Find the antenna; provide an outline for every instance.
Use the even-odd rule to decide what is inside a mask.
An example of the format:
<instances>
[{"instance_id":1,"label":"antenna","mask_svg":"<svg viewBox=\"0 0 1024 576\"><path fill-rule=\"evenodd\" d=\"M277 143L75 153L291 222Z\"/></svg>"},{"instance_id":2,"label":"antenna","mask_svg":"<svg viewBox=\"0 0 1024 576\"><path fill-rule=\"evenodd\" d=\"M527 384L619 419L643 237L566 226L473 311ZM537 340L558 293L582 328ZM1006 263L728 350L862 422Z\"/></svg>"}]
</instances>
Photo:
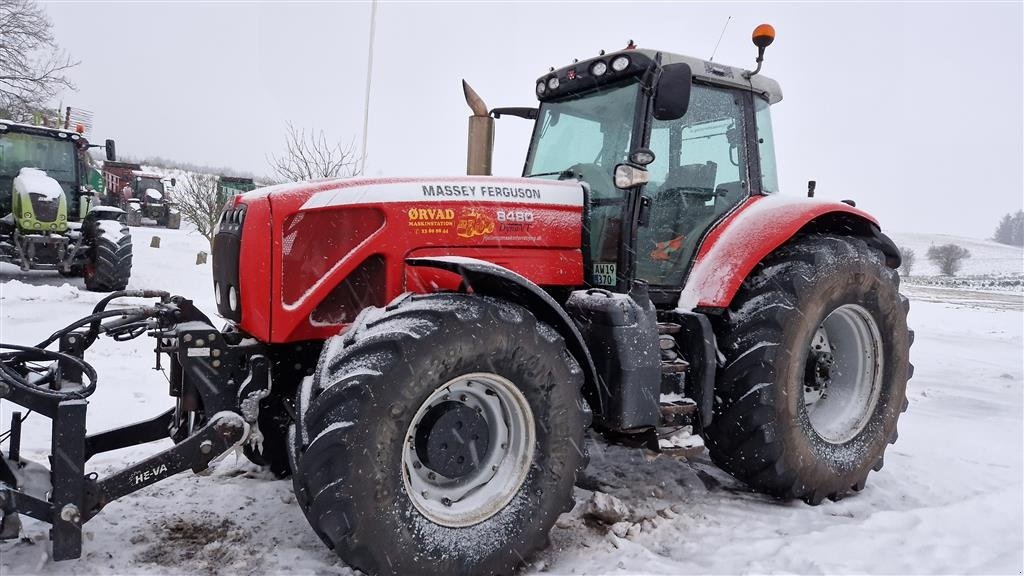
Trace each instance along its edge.
<instances>
[{"instance_id":1,"label":"antenna","mask_svg":"<svg viewBox=\"0 0 1024 576\"><path fill-rule=\"evenodd\" d=\"M371 6L368 54L365 97L362 142L362 148L360 151L362 155L361 169L365 169L365 164L367 156L368 125L373 63L373 54L377 5L377 0L373 0Z\"/></svg>"},{"instance_id":2,"label":"antenna","mask_svg":"<svg viewBox=\"0 0 1024 576\"><path fill-rule=\"evenodd\" d=\"M711 56L709 60L713 62L715 55L723 37L726 30L731 20L731 16L728 16L726 23L724 25L719 38L715 46Z\"/></svg>"}]
</instances>

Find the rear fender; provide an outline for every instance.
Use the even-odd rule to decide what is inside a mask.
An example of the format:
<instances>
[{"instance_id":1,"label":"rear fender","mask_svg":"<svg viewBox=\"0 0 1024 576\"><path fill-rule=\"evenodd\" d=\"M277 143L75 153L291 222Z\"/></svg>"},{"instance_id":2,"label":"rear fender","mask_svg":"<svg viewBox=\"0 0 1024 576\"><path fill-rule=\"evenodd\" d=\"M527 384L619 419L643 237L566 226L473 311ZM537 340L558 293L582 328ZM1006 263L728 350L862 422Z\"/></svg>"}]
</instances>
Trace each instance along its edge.
<instances>
[{"instance_id":1,"label":"rear fender","mask_svg":"<svg viewBox=\"0 0 1024 576\"><path fill-rule=\"evenodd\" d=\"M800 233L827 233L861 238L884 253L887 266L896 269L900 264L900 252L891 239L881 232L878 222L870 214L845 203L806 198L773 195L751 197L707 235L700 248L680 296L678 310L719 309L728 307L741 285L760 261Z\"/></svg>"},{"instance_id":2,"label":"rear fender","mask_svg":"<svg viewBox=\"0 0 1024 576\"><path fill-rule=\"evenodd\" d=\"M451 256L406 258L405 262L410 266L435 268L461 275L466 286L474 293L491 296L518 304L529 310L539 320L552 327L565 339L567 348L580 365L585 376L584 396L595 412L603 414L604 410L598 390L601 385L594 362L582 336L572 320L561 305L542 289L528 279L499 265L474 258Z\"/></svg>"}]
</instances>

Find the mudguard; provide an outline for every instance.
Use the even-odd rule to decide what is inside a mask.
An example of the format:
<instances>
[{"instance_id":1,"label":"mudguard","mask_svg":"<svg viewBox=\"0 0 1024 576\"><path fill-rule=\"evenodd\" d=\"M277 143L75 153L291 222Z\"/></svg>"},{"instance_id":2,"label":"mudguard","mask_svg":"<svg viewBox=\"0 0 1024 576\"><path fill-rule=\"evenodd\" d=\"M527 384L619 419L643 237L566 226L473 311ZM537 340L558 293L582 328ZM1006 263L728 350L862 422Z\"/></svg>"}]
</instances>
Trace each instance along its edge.
<instances>
[{"instance_id":1,"label":"mudguard","mask_svg":"<svg viewBox=\"0 0 1024 576\"><path fill-rule=\"evenodd\" d=\"M528 309L536 318L552 327L565 339L567 348L581 366L585 376L584 396L594 411L600 414L605 412L601 399L602 395L598 393L599 386L604 386L599 377L593 360L582 336L574 323L560 304L541 288L526 278L504 267L479 259L455 256L406 258L405 262L411 266L436 268L460 275L469 289L474 293L497 297L520 305Z\"/></svg>"},{"instance_id":2,"label":"mudguard","mask_svg":"<svg viewBox=\"0 0 1024 576\"><path fill-rule=\"evenodd\" d=\"M710 232L702 243L680 296L678 310L687 312L697 309L726 308L754 267L763 259L800 232L841 234L861 238L884 253L888 267L898 268L900 261L899 251L891 239L881 233L877 220L866 212L845 203L806 198L773 195L751 197Z\"/></svg>"}]
</instances>

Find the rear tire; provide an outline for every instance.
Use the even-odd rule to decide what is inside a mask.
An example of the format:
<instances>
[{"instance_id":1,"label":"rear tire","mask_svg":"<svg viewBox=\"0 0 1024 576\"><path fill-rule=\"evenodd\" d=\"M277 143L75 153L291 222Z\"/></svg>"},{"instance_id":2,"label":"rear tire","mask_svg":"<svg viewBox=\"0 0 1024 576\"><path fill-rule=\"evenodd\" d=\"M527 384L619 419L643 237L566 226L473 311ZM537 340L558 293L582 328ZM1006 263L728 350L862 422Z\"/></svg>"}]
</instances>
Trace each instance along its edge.
<instances>
[{"instance_id":1,"label":"rear tire","mask_svg":"<svg viewBox=\"0 0 1024 576\"><path fill-rule=\"evenodd\" d=\"M566 349L564 339L523 308L493 298L462 294L403 295L384 309L367 308L344 334L326 342L315 377L298 392L298 422L293 431L293 478L297 498L316 533L349 564L370 574L508 574L547 543L548 532L559 515L572 509L574 480L585 464L583 433L590 420L580 395L583 373ZM441 461L435 434L454 434L465 418L468 441L459 436L452 452L470 449L473 463L463 472L442 467L455 461ZM456 501L439 498L453 485L429 485L434 470L447 470L454 483L484 479ZM498 419L507 426L502 434L487 432ZM481 515L455 518L464 509ZM454 414L459 424L439 424ZM408 487L428 493L413 497ZM473 509L477 495L484 503ZM482 405L501 406L496 412Z\"/></svg>"},{"instance_id":2,"label":"rear tire","mask_svg":"<svg viewBox=\"0 0 1024 576\"><path fill-rule=\"evenodd\" d=\"M755 269L715 328L725 367L719 370L714 420L706 431L710 455L718 465L756 490L781 498L798 498L812 504L864 488L869 471L881 469L885 447L897 439L897 418L906 408L906 384L913 371L908 359L911 339L906 320L909 303L898 293L899 275L885 265L882 254L859 239L822 235L800 237L767 258Z\"/></svg>"},{"instance_id":3,"label":"rear tire","mask_svg":"<svg viewBox=\"0 0 1024 576\"><path fill-rule=\"evenodd\" d=\"M132 240L128 227L114 220L98 220L91 223L88 238L90 244L83 273L86 288L91 291L108 292L126 289L130 277L132 265ZM120 228L120 237L109 232L104 234L103 227Z\"/></svg>"}]
</instances>

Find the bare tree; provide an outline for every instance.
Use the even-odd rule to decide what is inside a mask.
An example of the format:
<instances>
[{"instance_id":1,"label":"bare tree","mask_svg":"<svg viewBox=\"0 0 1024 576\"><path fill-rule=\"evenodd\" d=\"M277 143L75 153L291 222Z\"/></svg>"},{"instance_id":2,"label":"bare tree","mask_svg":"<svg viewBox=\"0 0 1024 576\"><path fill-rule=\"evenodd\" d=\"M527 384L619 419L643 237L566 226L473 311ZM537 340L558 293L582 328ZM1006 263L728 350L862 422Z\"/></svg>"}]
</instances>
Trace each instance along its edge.
<instances>
[{"instance_id":1,"label":"bare tree","mask_svg":"<svg viewBox=\"0 0 1024 576\"><path fill-rule=\"evenodd\" d=\"M224 202L218 195L216 178L212 175L193 173L188 173L180 183L175 192L174 197L178 204L178 208L184 218L195 226L198 232L208 240L212 254L215 230L224 207Z\"/></svg>"},{"instance_id":2,"label":"bare tree","mask_svg":"<svg viewBox=\"0 0 1024 576\"><path fill-rule=\"evenodd\" d=\"M961 269L963 260L971 256L970 251L956 244L946 244L939 246L931 246L927 252L927 258L940 268L941 273L949 276L953 276Z\"/></svg>"},{"instance_id":3,"label":"bare tree","mask_svg":"<svg viewBox=\"0 0 1024 576\"><path fill-rule=\"evenodd\" d=\"M916 261L916 252L911 248L900 245L899 249L901 256L901 260L900 271L904 277L909 277Z\"/></svg>"},{"instance_id":4,"label":"bare tree","mask_svg":"<svg viewBox=\"0 0 1024 576\"><path fill-rule=\"evenodd\" d=\"M62 88L75 89L66 73L80 62L73 60L56 45L52 30L52 24L42 8L33 0L0 0L0 116L17 121L26 121L36 114L47 111L47 104Z\"/></svg>"},{"instance_id":5,"label":"bare tree","mask_svg":"<svg viewBox=\"0 0 1024 576\"><path fill-rule=\"evenodd\" d=\"M341 178L359 176L363 170L363 158L358 155L353 141L344 146L340 141L330 142L322 130L308 132L289 123L287 128L285 153L281 156L270 155L267 159L275 179L284 182L329 178Z\"/></svg>"}]
</instances>

